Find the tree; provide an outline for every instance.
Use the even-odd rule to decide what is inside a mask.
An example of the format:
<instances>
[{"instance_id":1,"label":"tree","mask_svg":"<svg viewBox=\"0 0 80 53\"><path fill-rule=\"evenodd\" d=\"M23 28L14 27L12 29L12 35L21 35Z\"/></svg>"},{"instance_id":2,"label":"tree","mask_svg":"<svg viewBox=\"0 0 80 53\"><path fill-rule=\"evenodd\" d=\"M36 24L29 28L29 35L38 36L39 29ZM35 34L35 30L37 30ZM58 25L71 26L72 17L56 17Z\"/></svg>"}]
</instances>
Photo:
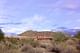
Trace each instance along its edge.
<instances>
[{"instance_id":1,"label":"tree","mask_svg":"<svg viewBox=\"0 0 80 53\"><path fill-rule=\"evenodd\" d=\"M0 28L0 42L3 38L4 40L4 34L2 30Z\"/></svg>"}]
</instances>

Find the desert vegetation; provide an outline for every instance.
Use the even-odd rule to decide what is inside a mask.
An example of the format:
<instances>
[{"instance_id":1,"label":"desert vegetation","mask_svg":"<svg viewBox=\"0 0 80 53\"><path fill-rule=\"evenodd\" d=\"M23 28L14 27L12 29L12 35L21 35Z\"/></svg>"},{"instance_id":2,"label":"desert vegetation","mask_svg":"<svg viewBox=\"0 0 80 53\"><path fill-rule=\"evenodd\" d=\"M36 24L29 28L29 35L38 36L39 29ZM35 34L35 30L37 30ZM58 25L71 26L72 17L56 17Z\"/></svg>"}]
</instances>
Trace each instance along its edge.
<instances>
[{"instance_id":1,"label":"desert vegetation","mask_svg":"<svg viewBox=\"0 0 80 53\"><path fill-rule=\"evenodd\" d=\"M80 53L80 40L78 36L80 36L79 31L74 37L68 36L64 33L62 32L55 32L52 36L51 34L52 40L35 40L30 38L26 39L21 39L15 38L11 37L13 38L4 37L4 34L1 30L0 33L0 53Z\"/></svg>"}]
</instances>

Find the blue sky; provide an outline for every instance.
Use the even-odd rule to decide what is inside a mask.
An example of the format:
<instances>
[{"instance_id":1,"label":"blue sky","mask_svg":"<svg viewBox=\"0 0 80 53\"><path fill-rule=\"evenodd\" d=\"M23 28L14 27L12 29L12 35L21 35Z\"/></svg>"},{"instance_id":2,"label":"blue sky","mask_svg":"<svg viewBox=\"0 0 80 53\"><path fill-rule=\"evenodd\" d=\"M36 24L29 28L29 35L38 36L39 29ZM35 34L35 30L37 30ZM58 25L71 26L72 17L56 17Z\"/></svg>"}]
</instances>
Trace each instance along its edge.
<instances>
[{"instance_id":1,"label":"blue sky","mask_svg":"<svg viewBox=\"0 0 80 53\"><path fill-rule=\"evenodd\" d=\"M80 29L80 23L79 25L80 21L80 0L0 0L0 26L3 30L5 32L17 33L21 33L22 32L30 29L31 30L48 30L55 29L59 27L63 27L76 29Z\"/></svg>"}]
</instances>

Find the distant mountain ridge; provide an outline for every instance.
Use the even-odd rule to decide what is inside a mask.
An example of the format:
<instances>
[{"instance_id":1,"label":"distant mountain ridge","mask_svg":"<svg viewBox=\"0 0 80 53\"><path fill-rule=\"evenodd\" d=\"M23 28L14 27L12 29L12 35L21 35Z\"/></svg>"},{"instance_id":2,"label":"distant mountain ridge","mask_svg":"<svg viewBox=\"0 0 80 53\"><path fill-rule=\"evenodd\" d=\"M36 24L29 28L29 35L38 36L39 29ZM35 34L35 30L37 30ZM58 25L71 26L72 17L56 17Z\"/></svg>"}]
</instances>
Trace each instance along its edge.
<instances>
[{"instance_id":1,"label":"distant mountain ridge","mask_svg":"<svg viewBox=\"0 0 80 53\"><path fill-rule=\"evenodd\" d=\"M69 29L65 27L58 27L57 29L60 31L65 32L69 34L74 36L75 35L76 35L79 30L80 32L80 29Z\"/></svg>"},{"instance_id":2,"label":"distant mountain ridge","mask_svg":"<svg viewBox=\"0 0 80 53\"><path fill-rule=\"evenodd\" d=\"M33 35L37 32L43 33L47 34L48 33L58 32L56 31L64 32L72 36L74 36L79 30L80 32L80 29L69 29L65 27L59 27L50 31L36 31L30 30L20 33L22 34L10 33L6 33L4 34L10 36L23 35L27 35L25 34L29 35Z\"/></svg>"}]
</instances>

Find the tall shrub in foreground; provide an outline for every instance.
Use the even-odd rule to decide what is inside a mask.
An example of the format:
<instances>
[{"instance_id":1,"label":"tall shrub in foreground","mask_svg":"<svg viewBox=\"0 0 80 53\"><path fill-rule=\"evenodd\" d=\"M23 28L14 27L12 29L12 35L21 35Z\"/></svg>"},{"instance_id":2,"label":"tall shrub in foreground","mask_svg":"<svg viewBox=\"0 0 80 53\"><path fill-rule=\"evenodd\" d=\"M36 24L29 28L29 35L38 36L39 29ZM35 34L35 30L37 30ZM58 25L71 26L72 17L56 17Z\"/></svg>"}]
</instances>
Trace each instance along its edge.
<instances>
[{"instance_id":1,"label":"tall shrub in foreground","mask_svg":"<svg viewBox=\"0 0 80 53\"><path fill-rule=\"evenodd\" d=\"M4 34L2 30L0 28L0 41L4 39Z\"/></svg>"}]
</instances>

